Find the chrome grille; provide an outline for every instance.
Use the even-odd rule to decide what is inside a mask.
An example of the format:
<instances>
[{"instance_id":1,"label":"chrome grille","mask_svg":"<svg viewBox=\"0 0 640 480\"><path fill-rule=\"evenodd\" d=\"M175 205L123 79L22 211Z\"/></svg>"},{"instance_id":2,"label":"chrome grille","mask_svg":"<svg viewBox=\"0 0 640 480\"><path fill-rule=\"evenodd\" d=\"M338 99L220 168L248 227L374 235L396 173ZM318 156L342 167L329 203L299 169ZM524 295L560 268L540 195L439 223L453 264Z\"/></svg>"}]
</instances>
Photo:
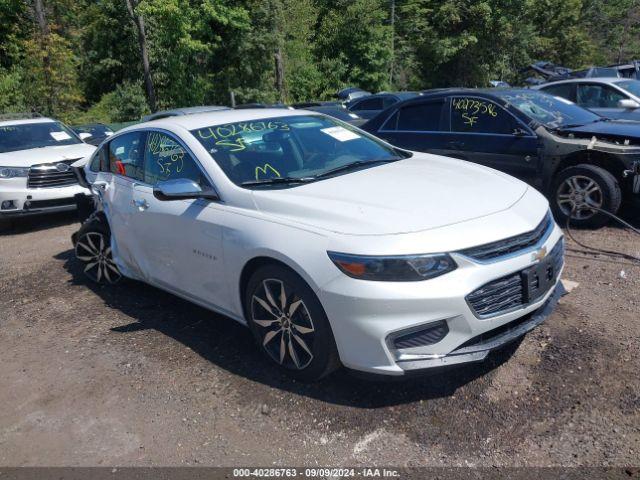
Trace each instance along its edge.
<instances>
[{"instance_id":1,"label":"chrome grille","mask_svg":"<svg viewBox=\"0 0 640 480\"><path fill-rule=\"evenodd\" d=\"M30 168L27 181L27 188L49 188L73 185L78 183L77 177L72 169L65 171L60 170L56 165L63 164L69 166L79 159L74 159L51 163L35 165Z\"/></svg>"},{"instance_id":2,"label":"chrome grille","mask_svg":"<svg viewBox=\"0 0 640 480\"><path fill-rule=\"evenodd\" d=\"M539 243L553 226L553 221L550 211L547 214L537 227L532 231L502 240L463 250L459 252L464 255L480 261L488 261L532 247Z\"/></svg>"},{"instance_id":3,"label":"chrome grille","mask_svg":"<svg viewBox=\"0 0 640 480\"><path fill-rule=\"evenodd\" d=\"M490 282L469 294L466 298L469 305L477 316L481 318L491 317L524 307L536 301L549 291L548 289L543 291L537 290L531 286L527 286L526 282L535 279L535 275L525 275L525 273L533 267L529 268ZM556 278L563 266L564 240L560 239L549 254L550 261ZM533 293L533 297L528 300L527 295Z\"/></svg>"}]
</instances>

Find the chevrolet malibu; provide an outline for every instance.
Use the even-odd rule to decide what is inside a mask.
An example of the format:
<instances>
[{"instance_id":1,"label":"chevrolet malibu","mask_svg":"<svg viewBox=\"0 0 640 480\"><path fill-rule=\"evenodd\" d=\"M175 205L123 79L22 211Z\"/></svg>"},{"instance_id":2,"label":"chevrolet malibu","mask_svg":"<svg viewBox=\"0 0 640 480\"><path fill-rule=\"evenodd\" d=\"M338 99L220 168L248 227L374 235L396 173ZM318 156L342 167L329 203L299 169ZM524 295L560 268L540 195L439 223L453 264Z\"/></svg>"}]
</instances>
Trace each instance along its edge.
<instances>
[{"instance_id":1,"label":"chevrolet malibu","mask_svg":"<svg viewBox=\"0 0 640 480\"><path fill-rule=\"evenodd\" d=\"M563 289L558 282L563 265L563 239L544 197L524 183L492 169L444 157L398 149L350 125L324 115L299 110L249 109L214 112L161 119L127 128L107 140L79 173L96 195L98 208L74 236L75 252L87 276L97 282L114 283L124 277L140 280L248 325L266 359L293 376L305 380L317 379L342 366L369 374L401 375L484 359L490 351L516 339L545 320Z\"/></svg>"}]
</instances>

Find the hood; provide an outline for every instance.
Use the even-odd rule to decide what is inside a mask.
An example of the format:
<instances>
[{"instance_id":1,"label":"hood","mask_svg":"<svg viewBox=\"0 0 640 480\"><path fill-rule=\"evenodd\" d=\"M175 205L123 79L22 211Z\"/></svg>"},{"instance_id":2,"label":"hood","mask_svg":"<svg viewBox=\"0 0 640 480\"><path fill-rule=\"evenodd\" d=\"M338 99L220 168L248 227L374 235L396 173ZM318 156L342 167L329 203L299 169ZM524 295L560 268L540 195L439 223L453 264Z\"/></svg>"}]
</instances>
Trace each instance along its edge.
<instances>
[{"instance_id":1,"label":"hood","mask_svg":"<svg viewBox=\"0 0 640 480\"><path fill-rule=\"evenodd\" d=\"M4 153L0 153L0 166L9 167L28 167L32 165L46 163L53 163L65 160L79 159L91 155L97 147L83 143L77 144L46 147Z\"/></svg>"},{"instance_id":2,"label":"hood","mask_svg":"<svg viewBox=\"0 0 640 480\"><path fill-rule=\"evenodd\" d=\"M338 233L357 235L382 235L414 232L442 227L478 218L508 209L522 197L528 188L526 184L500 172L463 161L422 153L415 153L412 158L349 173L329 179L282 190L254 190L253 195L257 207L261 212L301 224Z\"/></svg>"},{"instance_id":3,"label":"hood","mask_svg":"<svg viewBox=\"0 0 640 480\"><path fill-rule=\"evenodd\" d=\"M566 134L571 133L578 137L589 138L593 136L612 139L617 139L623 141L626 139L633 140L633 143L640 144L640 122L632 121L625 121L620 120L616 121L600 121L576 127L564 128L558 131Z\"/></svg>"}]
</instances>

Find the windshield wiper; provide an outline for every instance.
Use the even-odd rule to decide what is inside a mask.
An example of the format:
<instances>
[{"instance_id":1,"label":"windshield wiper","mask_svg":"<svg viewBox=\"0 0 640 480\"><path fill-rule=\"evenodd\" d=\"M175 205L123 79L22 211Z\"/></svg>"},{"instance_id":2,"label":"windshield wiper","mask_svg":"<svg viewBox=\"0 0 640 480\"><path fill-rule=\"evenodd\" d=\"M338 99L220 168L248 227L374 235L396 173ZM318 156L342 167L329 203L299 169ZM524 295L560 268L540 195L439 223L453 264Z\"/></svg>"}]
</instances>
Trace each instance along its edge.
<instances>
[{"instance_id":1,"label":"windshield wiper","mask_svg":"<svg viewBox=\"0 0 640 480\"><path fill-rule=\"evenodd\" d=\"M262 179L242 182L240 186L249 186L266 185L275 184L298 183L307 183L315 180L315 177L276 177L274 178Z\"/></svg>"},{"instance_id":2,"label":"windshield wiper","mask_svg":"<svg viewBox=\"0 0 640 480\"><path fill-rule=\"evenodd\" d=\"M393 157L387 159L365 160L360 160L349 163L329 170L314 176L313 178L315 179L327 177L338 173L358 168L358 167L382 163L389 163L397 161L402 159L405 157Z\"/></svg>"}]
</instances>

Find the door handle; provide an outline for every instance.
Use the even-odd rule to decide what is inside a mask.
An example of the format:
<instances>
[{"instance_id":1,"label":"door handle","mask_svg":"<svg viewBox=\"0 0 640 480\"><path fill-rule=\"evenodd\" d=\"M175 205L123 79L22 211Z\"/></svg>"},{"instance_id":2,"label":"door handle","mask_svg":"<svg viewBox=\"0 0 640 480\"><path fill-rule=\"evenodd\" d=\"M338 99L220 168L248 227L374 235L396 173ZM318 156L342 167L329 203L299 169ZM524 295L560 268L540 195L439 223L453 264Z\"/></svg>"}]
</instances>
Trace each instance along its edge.
<instances>
[{"instance_id":1,"label":"door handle","mask_svg":"<svg viewBox=\"0 0 640 480\"><path fill-rule=\"evenodd\" d=\"M149 208L149 205L146 199L138 200L135 199L131 201L131 204L136 207L139 211L143 211Z\"/></svg>"},{"instance_id":2,"label":"door handle","mask_svg":"<svg viewBox=\"0 0 640 480\"><path fill-rule=\"evenodd\" d=\"M451 141L447 143L448 147L457 149L460 148L464 147L464 142L460 141Z\"/></svg>"}]
</instances>

